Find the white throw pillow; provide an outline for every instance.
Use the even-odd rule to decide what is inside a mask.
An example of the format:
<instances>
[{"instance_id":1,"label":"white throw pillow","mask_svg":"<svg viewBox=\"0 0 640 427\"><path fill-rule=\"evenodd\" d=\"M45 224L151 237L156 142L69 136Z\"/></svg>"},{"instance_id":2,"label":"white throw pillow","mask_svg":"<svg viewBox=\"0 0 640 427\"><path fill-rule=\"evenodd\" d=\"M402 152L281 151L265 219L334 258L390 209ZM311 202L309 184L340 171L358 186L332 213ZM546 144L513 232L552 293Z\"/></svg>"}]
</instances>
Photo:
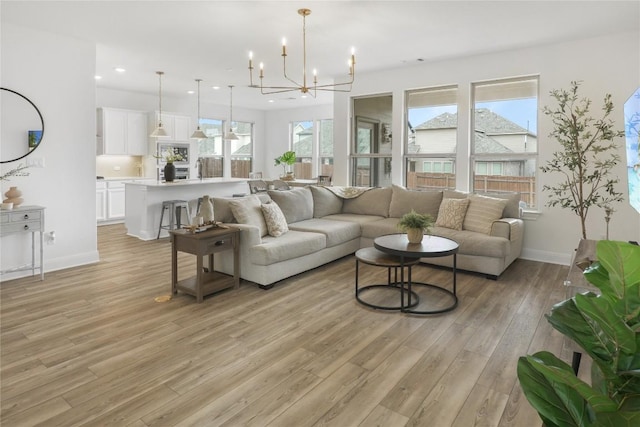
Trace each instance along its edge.
<instances>
[{"instance_id":1,"label":"white throw pillow","mask_svg":"<svg viewBox=\"0 0 640 427\"><path fill-rule=\"evenodd\" d=\"M463 229L482 233L486 234L490 234L493 222L501 218L505 207L507 203L507 199L501 199L472 194L468 196L469 202L469 206L467 210L463 225Z\"/></svg>"},{"instance_id":2,"label":"white throw pillow","mask_svg":"<svg viewBox=\"0 0 640 427\"><path fill-rule=\"evenodd\" d=\"M289 231L286 219L282 211L278 205L274 202L269 203L261 205L261 209L264 217L269 235L274 237L278 237L285 233Z\"/></svg>"},{"instance_id":3,"label":"white throw pillow","mask_svg":"<svg viewBox=\"0 0 640 427\"><path fill-rule=\"evenodd\" d=\"M462 230L463 224L469 203L469 199L454 199L444 198L440 205L438 215L435 224L437 226L458 230Z\"/></svg>"},{"instance_id":4,"label":"white throw pillow","mask_svg":"<svg viewBox=\"0 0 640 427\"><path fill-rule=\"evenodd\" d=\"M259 228L261 237L267 235L267 227L262 212L260 199L254 195L248 197L230 201L229 204L230 208L238 224L246 224L255 226Z\"/></svg>"}]
</instances>

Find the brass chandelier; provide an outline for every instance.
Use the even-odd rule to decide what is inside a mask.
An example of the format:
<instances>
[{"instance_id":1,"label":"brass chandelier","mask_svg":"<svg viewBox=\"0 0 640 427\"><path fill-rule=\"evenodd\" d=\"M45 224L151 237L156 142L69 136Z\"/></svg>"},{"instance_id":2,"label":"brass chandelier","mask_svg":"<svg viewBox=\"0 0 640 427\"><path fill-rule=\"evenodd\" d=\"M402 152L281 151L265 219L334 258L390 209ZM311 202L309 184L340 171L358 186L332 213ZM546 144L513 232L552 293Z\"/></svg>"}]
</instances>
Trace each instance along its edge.
<instances>
[{"instance_id":1,"label":"brass chandelier","mask_svg":"<svg viewBox=\"0 0 640 427\"><path fill-rule=\"evenodd\" d=\"M254 83L253 76L253 53L249 51L249 61L250 87L261 89L261 93L265 95L295 91L299 91L303 94L309 94L315 98L317 91L350 92L354 81L355 71L355 59L354 50L352 49L351 56L348 62L349 74L349 81L338 83L318 85L317 76L317 70L313 68L313 80L311 85L307 84L306 34L306 17L311 13L310 9L303 8L298 10L298 14L302 16L303 20L303 55L302 78L302 84L287 75L286 62L287 53L286 50L286 40L283 39L282 49L283 67L284 78L293 84L292 85L280 86L267 86L263 84L264 76L264 66L262 62L259 65L259 77L260 81L259 85Z\"/></svg>"}]
</instances>

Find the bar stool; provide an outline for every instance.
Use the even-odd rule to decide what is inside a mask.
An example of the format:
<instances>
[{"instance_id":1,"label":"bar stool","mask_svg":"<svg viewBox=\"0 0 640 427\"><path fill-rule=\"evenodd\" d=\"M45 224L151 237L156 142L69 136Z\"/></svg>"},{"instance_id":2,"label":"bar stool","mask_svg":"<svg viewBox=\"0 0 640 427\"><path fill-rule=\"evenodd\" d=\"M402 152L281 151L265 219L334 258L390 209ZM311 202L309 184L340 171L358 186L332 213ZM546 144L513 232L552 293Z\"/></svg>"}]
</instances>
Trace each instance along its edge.
<instances>
[{"instance_id":1,"label":"bar stool","mask_svg":"<svg viewBox=\"0 0 640 427\"><path fill-rule=\"evenodd\" d=\"M162 202L162 208L157 239L159 240L162 229L173 230L181 227L181 217L182 209L186 209L187 221L187 225L190 221L190 216L191 218L188 202L184 200L169 200ZM170 210L169 219L169 225L163 225L163 219L166 208Z\"/></svg>"}]
</instances>

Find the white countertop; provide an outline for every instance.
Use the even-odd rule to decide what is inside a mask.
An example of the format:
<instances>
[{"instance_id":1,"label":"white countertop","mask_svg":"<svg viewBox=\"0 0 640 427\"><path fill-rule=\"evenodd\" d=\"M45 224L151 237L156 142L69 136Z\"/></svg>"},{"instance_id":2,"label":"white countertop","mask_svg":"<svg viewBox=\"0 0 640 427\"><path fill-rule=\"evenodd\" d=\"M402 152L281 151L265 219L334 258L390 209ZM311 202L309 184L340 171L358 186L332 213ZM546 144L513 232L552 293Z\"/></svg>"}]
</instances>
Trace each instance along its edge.
<instances>
[{"instance_id":1,"label":"white countertop","mask_svg":"<svg viewBox=\"0 0 640 427\"><path fill-rule=\"evenodd\" d=\"M187 186L209 184L241 183L247 181L247 178L207 178L203 179L199 179L177 180L170 182L159 181L154 179L144 179L125 182L126 185L130 185L165 188L173 188L183 186Z\"/></svg>"},{"instance_id":2,"label":"white countertop","mask_svg":"<svg viewBox=\"0 0 640 427\"><path fill-rule=\"evenodd\" d=\"M98 182L103 181L120 181L141 180L146 180L151 178L149 178L136 176L133 176L129 177L106 177L99 179L97 179Z\"/></svg>"}]
</instances>

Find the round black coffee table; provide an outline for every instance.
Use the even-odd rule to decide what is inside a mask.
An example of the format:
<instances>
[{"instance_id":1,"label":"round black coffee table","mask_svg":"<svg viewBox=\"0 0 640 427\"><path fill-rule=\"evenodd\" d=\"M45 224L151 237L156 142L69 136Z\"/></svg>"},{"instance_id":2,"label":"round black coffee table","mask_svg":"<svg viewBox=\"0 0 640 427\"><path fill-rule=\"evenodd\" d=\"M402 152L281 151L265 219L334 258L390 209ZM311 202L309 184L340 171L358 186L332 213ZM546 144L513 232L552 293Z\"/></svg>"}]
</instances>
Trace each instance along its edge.
<instances>
[{"instance_id":1,"label":"round black coffee table","mask_svg":"<svg viewBox=\"0 0 640 427\"><path fill-rule=\"evenodd\" d=\"M457 307L458 301L456 294L456 270L457 254L459 246L455 241L444 237L425 235L421 243L410 244L406 234L393 234L379 237L374 240L374 247L382 252L400 257L401 285L401 312L417 314L436 314L450 311ZM417 258L443 257L446 256L453 256L453 276L452 291L434 284L419 282L413 282L411 278L412 261ZM425 310L421 311L412 309L416 305L412 302L413 286L429 287L435 290L449 295L452 302L447 306L431 310ZM405 265L408 269L407 280L405 281L403 275ZM408 293L406 305L404 294L405 286Z\"/></svg>"}]
</instances>

